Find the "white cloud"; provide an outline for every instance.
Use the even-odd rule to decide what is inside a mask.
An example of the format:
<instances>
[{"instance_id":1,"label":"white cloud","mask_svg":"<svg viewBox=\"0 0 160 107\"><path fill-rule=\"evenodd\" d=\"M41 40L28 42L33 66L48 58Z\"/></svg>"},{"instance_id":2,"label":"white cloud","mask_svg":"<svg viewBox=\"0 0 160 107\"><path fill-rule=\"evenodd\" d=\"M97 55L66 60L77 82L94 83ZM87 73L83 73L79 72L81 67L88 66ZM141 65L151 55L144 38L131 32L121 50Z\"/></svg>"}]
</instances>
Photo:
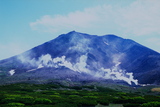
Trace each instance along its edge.
<instances>
[{"instance_id":1,"label":"white cloud","mask_svg":"<svg viewBox=\"0 0 160 107\"><path fill-rule=\"evenodd\" d=\"M91 12L87 9L83 11L78 11L70 13L69 14L65 16L61 15L56 15L52 17L53 16L47 15L43 16L41 19L37 19L36 22L34 22L30 23L31 28L34 30L43 30L45 32L58 32L62 30L68 29L72 29L72 31L75 27L76 29L79 28L84 28L91 27L92 25L92 21L93 23L96 19L96 14L95 16L93 12L92 14L92 10Z\"/></svg>"},{"instance_id":2,"label":"white cloud","mask_svg":"<svg viewBox=\"0 0 160 107\"><path fill-rule=\"evenodd\" d=\"M158 0L138 0L127 6L123 7L110 5L100 5L96 7L87 8L82 11L78 11L72 12L66 15L56 15L52 16L50 15L46 15L38 19L34 22L31 22L30 25L33 30L35 30L53 33L58 32L69 31L74 30L95 34L101 34L112 33L120 35L144 35L153 33L157 32L156 33L160 34L160 12L158 12L160 9L160 1Z\"/></svg>"},{"instance_id":3,"label":"white cloud","mask_svg":"<svg viewBox=\"0 0 160 107\"><path fill-rule=\"evenodd\" d=\"M158 0L137 0L129 6L121 9L120 11L122 19L121 18L117 21L122 23L119 24L127 30L126 32L129 33L133 33L135 35L145 35L157 32L158 33L160 34L160 17L160 13L158 11L160 8L160 1Z\"/></svg>"}]
</instances>

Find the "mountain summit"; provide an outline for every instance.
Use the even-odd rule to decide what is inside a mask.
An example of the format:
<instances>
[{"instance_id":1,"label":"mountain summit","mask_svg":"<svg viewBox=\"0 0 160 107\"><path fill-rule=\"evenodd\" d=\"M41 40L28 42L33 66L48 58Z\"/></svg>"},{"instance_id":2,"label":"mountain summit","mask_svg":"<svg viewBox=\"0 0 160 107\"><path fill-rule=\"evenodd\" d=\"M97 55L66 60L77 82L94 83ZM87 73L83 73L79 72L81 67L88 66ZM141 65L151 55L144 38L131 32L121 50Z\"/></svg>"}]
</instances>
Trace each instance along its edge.
<instances>
[{"instance_id":1,"label":"mountain summit","mask_svg":"<svg viewBox=\"0 0 160 107\"><path fill-rule=\"evenodd\" d=\"M150 84L160 84L160 54L131 40L129 39L124 39L115 35L109 35L99 36L86 34L73 31L67 34L63 34L54 39L43 44L33 48L19 55L0 61L0 76L1 84L9 83L26 82L42 82L60 81L81 82L96 81L100 82L102 81L108 83L108 82L117 83L124 83L129 85Z\"/></svg>"}]
</instances>

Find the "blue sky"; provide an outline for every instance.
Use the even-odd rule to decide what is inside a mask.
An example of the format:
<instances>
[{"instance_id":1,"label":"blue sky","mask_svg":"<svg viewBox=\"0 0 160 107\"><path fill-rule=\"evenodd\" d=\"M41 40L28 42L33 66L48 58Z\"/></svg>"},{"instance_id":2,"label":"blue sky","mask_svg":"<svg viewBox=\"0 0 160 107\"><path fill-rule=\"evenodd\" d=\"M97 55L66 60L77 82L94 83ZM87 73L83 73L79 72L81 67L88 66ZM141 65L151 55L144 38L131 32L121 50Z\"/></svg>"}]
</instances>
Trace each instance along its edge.
<instances>
[{"instance_id":1,"label":"blue sky","mask_svg":"<svg viewBox=\"0 0 160 107\"><path fill-rule=\"evenodd\" d=\"M114 34L124 38L132 39L137 42L150 48L158 52L160 52L160 0L0 0L0 51L0 59L4 59L23 52L52 39L63 33L67 33L74 30L80 32L91 34L101 35L110 34Z\"/></svg>"}]
</instances>

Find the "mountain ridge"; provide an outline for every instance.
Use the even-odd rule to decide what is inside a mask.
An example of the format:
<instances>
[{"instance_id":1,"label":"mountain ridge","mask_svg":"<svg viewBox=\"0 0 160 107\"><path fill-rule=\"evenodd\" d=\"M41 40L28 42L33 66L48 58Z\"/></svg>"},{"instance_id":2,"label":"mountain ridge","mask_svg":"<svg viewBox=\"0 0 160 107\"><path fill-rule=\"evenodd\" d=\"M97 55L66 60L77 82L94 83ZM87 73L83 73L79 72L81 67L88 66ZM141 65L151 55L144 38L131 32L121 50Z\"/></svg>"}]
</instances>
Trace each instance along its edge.
<instances>
[{"instance_id":1,"label":"mountain ridge","mask_svg":"<svg viewBox=\"0 0 160 107\"><path fill-rule=\"evenodd\" d=\"M106 35L102 36L92 35L73 31L66 34L63 34L54 39L44 43L16 56L0 61L0 79L6 81L10 82L16 78L27 81L40 79L45 80L54 79L76 81L76 79L80 81L87 81L87 78L91 78L92 81L111 80L115 82L115 83L121 81L125 82L130 85L147 84L159 84L160 82L159 78L160 74L160 54L132 40L128 39L124 39L115 35Z\"/></svg>"}]
</instances>

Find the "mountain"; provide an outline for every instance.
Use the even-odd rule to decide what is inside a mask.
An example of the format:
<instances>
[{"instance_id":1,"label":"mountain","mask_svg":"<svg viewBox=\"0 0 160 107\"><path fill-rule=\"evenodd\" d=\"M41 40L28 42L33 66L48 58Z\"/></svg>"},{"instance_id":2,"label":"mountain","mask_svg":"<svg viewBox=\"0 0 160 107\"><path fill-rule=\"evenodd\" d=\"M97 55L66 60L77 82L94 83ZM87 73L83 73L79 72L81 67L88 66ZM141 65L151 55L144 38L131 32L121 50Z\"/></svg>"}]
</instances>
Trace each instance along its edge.
<instances>
[{"instance_id":1,"label":"mountain","mask_svg":"<svg viewBox=\"0 0 160 107\"><path fill-rule=\"evenodd\" d=\"M73 31L66 34L63 34L54 39L43 44L33 48L21 54L0 61L0 78L1 84L23 82L27 82L42 83L59 81L64 82L92 82L122 84L134 85L145 84L160 84L160 54L156 52L129 39L124 39L115 35L109 35L99 36L86 34Z\"/></svg>"}]
</instances>

